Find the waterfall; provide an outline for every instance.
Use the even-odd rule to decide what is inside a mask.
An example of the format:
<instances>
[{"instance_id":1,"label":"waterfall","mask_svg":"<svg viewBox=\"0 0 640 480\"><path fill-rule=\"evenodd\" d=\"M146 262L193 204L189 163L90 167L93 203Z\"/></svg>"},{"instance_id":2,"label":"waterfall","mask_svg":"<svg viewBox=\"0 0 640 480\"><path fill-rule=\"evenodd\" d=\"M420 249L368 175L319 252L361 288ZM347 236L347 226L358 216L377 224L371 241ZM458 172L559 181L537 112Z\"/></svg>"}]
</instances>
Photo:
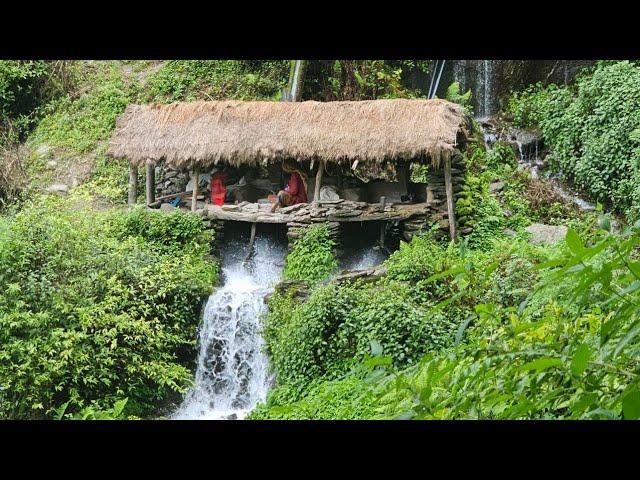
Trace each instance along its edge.
<instances>
[{"instance_id":1,"label":"waterfall","mask_svg":"<svg viewBox=\"0 0 640 480\"><path fill-rule=\"evenodd\" d=\"M460 91L463 92L466 90L466 68L467 60L459 60L454 62L453 69L453 73L454 81L458 82L460 86Z\"/></svg>"},{"instance_id":2,"label":"waterfall","mask_svg":"<svg viewBox=\"0 0 640 480\"><path fill-rule=\"evenodd\" d=\"M258 402L265 400L271 381L268 369L268 360L263 350L263 340L260 335L261 319L266 310L264 298L279 279L282 264L287 247L264 236L258 236L254 244L255 253L248 264L242 264L247 248L247 241L232 241L225 244L222 254L224 284L211 295L206 304L203 321L198 337L199 349L194 388L187 394L182 404L171 417L175 419L240 419L245 417Z\"/></svg>"},{"instance_id":3,"label":"waterfall","mask_svg":"<svg viewBox=\"0 0 640 480\"><path fill-rule=\"evenodd\" d=\"M380 265L388 257L382 250L370 247L356 252L343 262L342 268L348 270L362 270L371 268Z\"/></svg>"},{"instance_id":4,"label":"waterfall","mask_svg":"<svg viewBox=\"0 0 640 480\"><path fill-rule=\"evenodd\" d=\"M301 74L302 60L295 60L295 64L294 69L291 85L291 95L292 101L296 101L298 96L298 92Z\"/></svg>"},{"instance_id":5,"label":"waterfall","mask_svg":"<svg viewBox=\"0 0 640 480\"><path fill-rule=\"evenodd\" d=\"M493 64L492 60L483 60L478 67L479 68L477 87L478 108L477 117L484 118L494 113L492 109L493 107Z\"/></svg>"},{"instance_id":6,"label":"waterfall","mask_svg":"<svg viewBox=\"0 0 640 480\"><path fill-rule=\"evenodd\" d=\"M475 110L477 119L485 118L495 113L497 87L496 85L494 60L457 60L453 62L452 73L453 80L459 83L461 93L471 88L472 94L472 100Z\"/></svg>"}]
</instances>

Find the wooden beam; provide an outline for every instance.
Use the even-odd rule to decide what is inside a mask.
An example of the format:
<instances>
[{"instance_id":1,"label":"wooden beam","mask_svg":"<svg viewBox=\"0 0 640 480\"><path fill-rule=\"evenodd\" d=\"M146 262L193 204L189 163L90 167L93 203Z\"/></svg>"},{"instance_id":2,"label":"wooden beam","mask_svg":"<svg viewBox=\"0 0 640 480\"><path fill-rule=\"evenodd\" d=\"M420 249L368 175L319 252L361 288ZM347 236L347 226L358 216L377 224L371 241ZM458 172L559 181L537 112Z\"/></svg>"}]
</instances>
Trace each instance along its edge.
<instances>
[{"instance_id":1,"label":"wooden beam","mask_svg":"<svg viewBox=\"0 0 640 480\"><path fill-rule=\"evenodd\" d=\"M199 171L198 167L194 167L194 170L192 174L192 181L193 185L192 194L192 198L191 211L195 213L197 205L197 200L199 184Z\"/></svg>"},{"instance_id":2,"label":"wooden beam","mask_svg":"<svg viewBox=\"0 0 640 480\"><path fill-rule=\"evenodd\" d=\"M245 257L243 261L243 263L245 263L250 259L253 254L254 250L254 245L256 233L256 229L257 225L254 221L251 226L251 232L247 255Z\"/></svg>"},{"instance_id":3,"label":"wooden beam","mask_svg":"<svg viewBox=\"0 0 640 480\"><path fill-rule=\"evenodd\" d=\"M448 155L444 164L444 174L447 205L450 235L451 239L456 240L456 223L454 207L453 188L452 184L451 171L451 160Z\"/></svg>"},{"instance_id":4,"label":"wooden beam","mask_svg":"<svg viewBox=\"0 0 640 480\"><path fill-rule=\"evenodd\" d=\"M146 204L149 205L155 202L155 166L151 160L146 160Z\"/></svg>"},{"instance_id":5,"label":"wooden beam","mask_svg":"<svg viewBox=\"0 0 640 480\"><path fill-rule=\"evenodd\" d=\"M316 175L315 182L314 197L313 202L316 203L319 201L320 196L320 192L322 180L322 176L324 171L325 161L321 159L318 166L318 170Z\"/></svg>"},{"instance_id":6,"label":"wooden beam","mask_svg":"<svg viewBox=\"0 0 640 480\"><path fill-rule=\"evenodd\" d=\"M135 205L137 201L138 179L138 168L133 163L129 162L129 180L128 201L128 205L131 206Z\"/></svg>"}]
</instances>

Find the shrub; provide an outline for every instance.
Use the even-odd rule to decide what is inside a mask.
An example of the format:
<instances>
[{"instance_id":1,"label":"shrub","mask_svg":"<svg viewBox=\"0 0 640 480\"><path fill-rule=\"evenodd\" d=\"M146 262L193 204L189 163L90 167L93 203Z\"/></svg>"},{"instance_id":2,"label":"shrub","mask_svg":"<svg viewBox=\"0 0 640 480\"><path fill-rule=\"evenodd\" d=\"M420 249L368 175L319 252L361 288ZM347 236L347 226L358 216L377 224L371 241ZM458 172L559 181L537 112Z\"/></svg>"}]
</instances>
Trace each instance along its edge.
<instances>
[{"instance_id":1,"label":"shrub","mask_svg":"<svg viewBox=\"0 0 640 480\"><path fill-rule=\"evenodd\" d=\"M347 375L338 379L312 381L307 393L294 398L287 387L279 387L255 413L255 418L328 418L331 414L344 418L497 419L634 419L640 418L640 395L637 375L639 267L640 224L619 236L609 235L599 229L589 242L570 229L565 243L555 248L516 245L510 250L500 243L491 254L465 253L459 261L477 263L473 269L451 269L438 279L463 275L469 295L486 301L468 306L469 319L458 329L452 347L428 352L420 361L400 369L379 359L375 371L363 378L357 366ZM488 295L478 292L484 285L493 287ZM371 359L363 359L362 369L371 364ZM477 277L484 270L486 279L478 282ZM534 292L530 282L538 282Z\"/></svg>"},{"instance_id":2,"label":"shrub","mask_svg":"<svg viewBox=\"0 0 640 480\"><path fill-rule=\"evenodd\" d=\"M592 72L582 75L577 81L575 88L551 86L543 90L530 90L513 96L509 106L518 123L524 125L538 124L551 151L549 158L552 168L563 175L578 188L588 193L595 199L609 204L617 210L636 218L640 212L640 150L634 133L640 126L640 66L633 62L601 62Z\"/></svg>"},{"instance_id":3,"label":"shrub","mask_svg":"<svg viewBox=\"0 0 640 480\"><path fill-rule=\"evenodd\" d=\"M326 224L321 224L304 229L300 238L295 241L291 253L287 256L284 271L284 277L288 279L295 279L304 280L310 283L315 283L326 278L334 271L337 266L337 262L333 251L335 243L331 237L329 228Z\"/></svg>"},{"instance_id":4,"label":"shrub","mask_svg":"<svg viewBox=\"0 0 640 480\"><path fill-rule=\"evenodd\" d=\"M15 126L13 141L22 140L36 121L36 112L47 98L45 85L47 79L51 73L48 64L43 61L22 61L0 60L0 133L9 126L4 123L9 121Z\"/></svg>"},{"instance_id":5,"label":"shrub","mask_svg":"<svg viewBox=\"0 0 640 480\"><path fill-rule=\"evenodd\" d=\"M0 283L5 286L0 296L0 415L6 418L41 418L50 416L66 402L70 414L85 407L106 408L121 397L128 397L128 414L144 416L152 414L175 394L184 393L192 381L190 370L192 363L202 298L209 293L216 278L217 266L203 261L202 255L208 246L202 225L198 231L192 219L180 221L160 213L95 212L60 200L50 198L27 207L14 216L0 220ZM166 219L178 233L169 237L159 225ZM143 222L151 226L149 234L140 234L135 228Z\"/></svg>"}]
</instances>

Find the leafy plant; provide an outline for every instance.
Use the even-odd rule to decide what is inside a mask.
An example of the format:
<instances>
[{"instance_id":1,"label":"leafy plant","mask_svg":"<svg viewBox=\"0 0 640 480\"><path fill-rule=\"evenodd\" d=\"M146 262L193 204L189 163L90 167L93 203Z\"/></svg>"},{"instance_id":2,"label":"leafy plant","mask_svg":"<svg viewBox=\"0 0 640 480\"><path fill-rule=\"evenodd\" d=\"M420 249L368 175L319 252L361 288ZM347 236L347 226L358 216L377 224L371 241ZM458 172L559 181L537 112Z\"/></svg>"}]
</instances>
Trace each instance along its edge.
<instances>
[{"instance_id":1,"label":"leafy plant","mask_svg":"<svg viewBox=\"0 0 640 480\"><path fill-rule=\"evenodd\" d=\"M337 266L337 262L333 251L336 244L331 237L329 228L326 224L305 228L300 238L294 242L292 251L287 257L284 272L284 277L290 279L297 279L304 280L310 283L314 283L326 278L334 271Z\"/></svg>"},{"instance_id":2,"label":"leafy plant","mask_svg":"<svg viewBox=\"0 0 640 480\"><path fill-rule=\"evenodd\" d=\"M600 62L594 70L579 77L575 87L561 87L551 86L544 89L538 87L513 95L509 107L518 124L539 127L551 152L548 158L553 169L593 198L629 215L632 219L638 217L640 201L640 156L640 152L633 132L640 127L640 116L638 108L640 104L640 67L634 62Z\"/></svg>"},{"instance_id":3,"label":"leafy plant","mask_svg":"<svg viewBox=\"0 0 640 480\"><path fill-rule=\"evenodd\" d=\"M0 219L0 281L5 287L0 295L0 416L7 418L47 418L66 402L68 413L76 413L87 407L101 409L126 396L130 414L144 416L151 414L177 394L184 393L192 381L191 368L202 299L209 293L216 279L217 267L203 258L210 245L200 218L181 214L184 218L136 209L131 213L114 211L96 212L64 200L49 197L35 200L13 216Z\"/></svg>"}]
</instances>

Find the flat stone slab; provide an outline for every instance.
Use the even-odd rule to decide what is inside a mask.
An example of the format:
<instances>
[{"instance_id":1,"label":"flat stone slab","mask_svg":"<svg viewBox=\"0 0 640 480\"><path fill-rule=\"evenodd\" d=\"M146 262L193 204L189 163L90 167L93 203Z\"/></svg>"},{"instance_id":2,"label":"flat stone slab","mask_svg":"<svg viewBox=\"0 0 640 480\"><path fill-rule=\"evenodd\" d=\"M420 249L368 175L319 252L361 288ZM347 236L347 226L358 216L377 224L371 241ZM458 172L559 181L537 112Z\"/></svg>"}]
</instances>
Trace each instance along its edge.
<instances>
[{"instance_id":1,"label":"flat stone slab","mask_svg":"<svg viewBox=\"0 0 640 480\"><path fill-rule=\"evenodd\" d=\"M524 230L531 234L530 243L537 244L553 244L564 240L568 231L568 227L564 226L556 226L536 223L529 226Z\"/></svg>"},{"instance_id":2,"label":"flat stone slab","mask_svg":"<svg viewBox=\"0 0 640 480\"><path fill-rule=\"evenodd\" d=\"M169 203L162 203L160 206L160 210L165 211L172 211L177 209L177 207Z\"/></svg>"},{"instance_id":3,"label":"flat stone slab","mask_svg":"<svg viewBox=\"0 0 640 480\"><path fill-rule=\"evenodd\" d=\"M53 184L46 188L46 192L61 194L67 194L69 190L69 187L65 184Z\"/></svg>"}]
</instances>

